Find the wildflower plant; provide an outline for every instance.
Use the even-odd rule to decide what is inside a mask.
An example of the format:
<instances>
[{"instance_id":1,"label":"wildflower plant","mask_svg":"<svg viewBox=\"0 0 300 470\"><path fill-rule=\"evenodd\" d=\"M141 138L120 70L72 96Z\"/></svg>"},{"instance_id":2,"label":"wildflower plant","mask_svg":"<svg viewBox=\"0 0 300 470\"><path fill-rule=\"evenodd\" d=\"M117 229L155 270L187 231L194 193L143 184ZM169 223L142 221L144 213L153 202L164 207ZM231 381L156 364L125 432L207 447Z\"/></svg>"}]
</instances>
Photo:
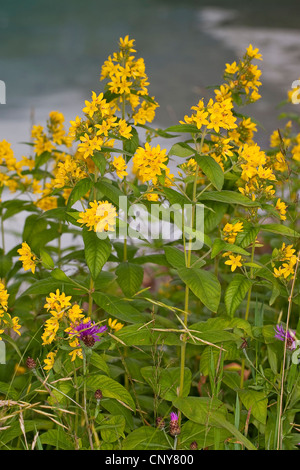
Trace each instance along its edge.
<instances>
[{"instance_id":1,"label":"wildflower plant","mask_svg":"<svg viewBox=\"0 0 300 470\"><path fill-rule=\"evenodd\" d=\"M120 38L118 50L110 55L99 72L99 90L91 92L68 127L61 111L51 111L45 126L35 125L32 129L29 156L17 160L9 142L0 141L0 173L2 249L0 255L0 336L7 344L7 365L0 369L0 390L7 407L0 408L2 426L0 448L39 448L120 450L141 449L295 449L298 444L300 381L299 365L295 360L300 333L299 312L299 211L300 115L281 113L286 123L271 134L269 148L262 149L255 140L260 124L243 112L245 107L260 99L261 73L258 65L263 55L250 44L241 60L226 64L222 82L206 101L200 96L179 122L161 130L152 125L158 105L151 93L144 60L138 57L133 38ZM17 246L7 251L8 220L22 212L26 215ZM137 214L140 203L146 213L144 221L153 221L153 208L159 209L160 236L155 238L151 230L146 233ZM182 229L177 237L166 236L168 223L175 230ZM203 225L197 225L198 208L204 212ZM195 249L194 237L202 241ZM185 217L185 209L190 207L190 217ZM20 412L26 427L20 425Z\"/></svg>"}]
</instances>

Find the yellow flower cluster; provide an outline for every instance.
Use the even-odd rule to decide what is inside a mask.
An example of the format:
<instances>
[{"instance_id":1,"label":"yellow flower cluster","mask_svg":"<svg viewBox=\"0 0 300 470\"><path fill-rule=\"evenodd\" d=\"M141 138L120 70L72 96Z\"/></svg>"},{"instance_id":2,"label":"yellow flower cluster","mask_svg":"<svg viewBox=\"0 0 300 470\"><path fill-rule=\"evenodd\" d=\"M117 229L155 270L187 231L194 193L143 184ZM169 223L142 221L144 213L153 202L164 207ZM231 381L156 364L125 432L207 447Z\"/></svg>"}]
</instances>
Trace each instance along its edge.
<instances>
[{"instance_id":1,"label":"yellow flower cluster","mask_svg":"<svg viewBox=\"0 0 300 470\"><path fill-rule=\"evenodd\" d=\"M236 240L237 234L243 231L243 223L238 221L233 224L229 223L228 223L224 226L223 231L223 237L225 241L231 244L234 244Z\"/></svg>"},{"instance_id":2,"label":"yellow flower cluster","mask_svg":"<svg viewBox=\"0 0 300 470\"><path fill-rule=\"evenodd\" d=\"M148 182L152 181L155 186L157 183L157 176L162 175L162 171L167 169L165 163L168 159L165 148L161 150L159 144L155 147L151 147L147 141L144 148L139 146L133 158L133 171L142 182Z\"/></svg>"},{"instance_id":3,"label":"yellow flower cluster","mask_svg":"<svg viewBox=\"0 0 300 470\"><path fill-rule=\"evenodd\" d=\"M152 122L155 116L155 109L159 106L153 97L148 96L148 78L145 72L145 64L142 58L136 59L132 53L136 52L133 48L134 40L126 36L124 39L120 37L119 51L108 57L103 66L101 72L101 80L105 79L109 79L108 84L109 91L118 96L112 102L118 110L121 104L124 108L127 103L131 108L131 114L135 124L144 124L147 122Z\"/></svg>"},{"instance_id":4,"label":"yellow flower cluster","mask_svg":"<svg viewBox=\"0 0 300 470\"><path fill-rule=\"evenodd\" d=\"M44 360L45 365L46 364L43 368L44 370L49 371L53 368L57 351L53 352L49 352Z\"/></svg>"},{"instance_id":5,"label":"yellow flower cluster","mask_svg":"<svg viewBox=\"0 0 300 470\"><path fill-rule=\"evenodd\" d=\"M279 212L281 220L286 220L286 215L287 205L279 198L276 203L275 209Z\"/></svg>"},{"instance_id":6,"label":"yellow flower cluster","mask_svg":"<svg viewBox=\"0 0 300 470\"><path fill-rule=\"evenodd\" d=\"M20 330L21 326L19 323L19 318L16 316L12 318L10 314L8 312L8 299L9 295L6 289L4 284L0 281L0 335L4 333L6 327L7 328L11 328L19 335L21 335ZM0 336L0 340L2 339Z\"/></svg>"},{"instance_id":7,"label":"yellow flower cluster","mask_svg":"<svg viewBox=\"0 0 300 470\"><path fill-rule=\"evenodd\" d=\"M60 161L54 171L54 179L52 183L54 188L61 188L65 186L74 186L79 180L88 176L88 172L80 166L78 161L70 155L65 155L64 161Z\"/></svg>"},{"instance_id":8,"label":"yellow flower cluster","mask_svg":"<svg viewBox=\"0 0 300 470\"><path fill-rule=\"evenodd\" d=\"M89 323L91 319L85 316L82 310L77 303L72 305L70 301L72 297L62 293L57 289L55 293L50 293L46 300L44 307L49 312L50 310L51 317L45 322L44 331L42 335L43 345L52 344L54 341L59 339L64 341L63 335L58 336L58 332L61 331L68 334L67 340L71 348L73 348L69 354L72 362L78 357L83 358L82 351L76 328L80 323ZM50 352L44 361L46 365L44 369L48 371L53 368L56 352ZM123 325L119 324L118 329L120 329ZM112 327L116 328L116 324Z\"/></svg>"},{"instance_id":9,"label":"yellow flower cluster","mask_svg":"<svg viewBox=\"0 0 300 470\"><path fill-rule=\"evenodd\" d=\"M30 270L34 274L37 262L37 258L32 252L29 246L26 242L23 242L21 248L17 250L20 255L20 256L19 260L22 261L24 271Z\"/></svg>"},{"instance_id":10,"label":"yellow flower cluster","mask_svg":"<svg viewBox=\"0 0 300 470\"><path fill-rule=\"evenodd\" d=\"M185 116L184 121L180 121L181 124L192 124L196 126L200 130L204 126L215 131L215 132L219 133L220 129L230 130L236 128L237 126L235 122L237 118L232 113L233 104L231 99L229 98L214 102L211 98L206 107L201 99L197 105L190 108L194 111L191 116Z\"/></svg>"},{"instance_id":11,"label":"yellow flower cluster","mask_svg":"<svg viewBox=\"0 0 300 470\"><path fill-rule=\"evenodd\" d=\"M85 159L93 155L95 151L100 151L102 147L107 147L111 148L115 145L112 136L121 139L128 139L132 136L131 132L132 128L124 119L120 119L115 116L116 106L114 102L105 100L103 93L97 94L92 91L92 101L85 101L86 106L82 109L86 116L86 120L82 121L77 115L76 120L71 122L70 134L75 138L81 140L77 150L80 151Z\"/></svg>"},{"instance_id":12,"label":"yellow flower cluster","mask_svg":"<svg viewBox=\"0 0 300 470\"><path fill-rule=\"evenodd\" d=\"M242 120L238 123L237 128L228 132L228 135L231 141L235 143L236 145L241 146L246 143L249 144L254 144L253 138L254 134L254 132L257 132L257 126L253 121L252 123L251 118L242 118Z\"/></svg>"},{"instance_id":13,"label":"yellow flower cluster","mask_svg":"<svg viewBox=\"0 0 300 470\"><path fill-rule=\"evenodd\" d=\"M90 231L101 232L114 231L116 226L116 221L117 215L116 208L112 204L107 201L95 201L89 203L90 207L85 210L84 212L80 212L77 222L86 225Z\"/></svg>"},{"instance_id":14,"label":"yellow flower cluster","mask_svg":"<svg viewBox=\"0 0 300 470\"><path fill-rule=\"evenodd\" d=\"M123 157L121 156L117 157L114 157L114 159L112 163L113 166L116 171L117 176L122 179L123 177L128 175L127 171L126 173L127 166L125 161Z\"/></svg>"},{"instance_id":15,"label":"yellow flower cluster","mask_svg":"<svg viewBox=\"0 0 300 470\"><path fill-rule=\"evenodd\" d=\"M71 144L71 139L66 133L64 126L64 118L63 114L57 111L53 111L49 113L49 118L47 122L48 135L43 126L39 125L34 125L32 129L31 135L33 139L34 149L37 156L41 155L45 152L52 152L56 147L56 145L64 145L70 148Z\"/></svg>"},{"instance_id":16,"label":"yellow flower cluster","mask_svg":"<svg viewBox=\"0 0 300 470\"><path fill-rule=\"evenodd\" d=\"M110 328L116 332L123 328L124 324L123 324L119 322L115 319L116 320L112 320L110 317L108 320L108 324Z\"/></svg>"},{"instance_id":17,"label":"yellow flower cluster","mask_svg":"<svg viewBox=\"0 0 300 470\"><path fill-rule=\"evenodd\" d=\"M259 95L258 90L261 85L260 79L261 75L261 72L258 67L252 64L253 59L263 60L258 48L254 48L250 43L243 58L239 63L234 62L231 64L226 64L226 67L224 77L226 81L218 90L215 90L216 98L218 100L222 100L226 97L231 97L237 99L236 96L238 96L242 103L241 93L246 96L246 103L254 102L261 98L261 95Z\"/></svg>"},{"instance_id":18,"label":"yellow flower cluster","mask_svg":"<svg viewBox=\"0 0 300 470\"><path fill-rule=\"evenodd\" d=\"M268 166L269 162L264 151L263 152L257 144L252 145L246 144L239 148L239 155L238 162L242 168L241 178L244 185L239 187L239 191L253 200L260 198L263 196L267 198L272 198L275 193L274 186L269 183L277 180L271 166Z\"/></svg>"},{"instance_id":19,"label":"yellow flower cluster","mask_svg":"<svg viewBox=\"0 0 300 470\"><path fill-rule=\"evenodd\" d=\"M278 268L274 267L274 275L276 278L280 278L289 280L294 274L294 267L297 262L297 257L295 253L297 251L293 247L293 245L289 245L287 246L283 243L275 260L276 261L281 261L282 263Z\"/></svg>"},{"instance_id":20,"label":"yellow flower cluster","mask_svg":"<svg viewBox=\"0 0 300 470\"><path fill-rule=\"evenodd\" d=\"M14 156L14 153L11 147L11 144L5 140L0 142L0 166L5 166L5 172L0 171L0 189L4 185L9 188L10 192L15 192L18 187L18 181L15 177L7 175L7 172L12 171L17 171L17 162Z\"/></svg>"}]
</instances>

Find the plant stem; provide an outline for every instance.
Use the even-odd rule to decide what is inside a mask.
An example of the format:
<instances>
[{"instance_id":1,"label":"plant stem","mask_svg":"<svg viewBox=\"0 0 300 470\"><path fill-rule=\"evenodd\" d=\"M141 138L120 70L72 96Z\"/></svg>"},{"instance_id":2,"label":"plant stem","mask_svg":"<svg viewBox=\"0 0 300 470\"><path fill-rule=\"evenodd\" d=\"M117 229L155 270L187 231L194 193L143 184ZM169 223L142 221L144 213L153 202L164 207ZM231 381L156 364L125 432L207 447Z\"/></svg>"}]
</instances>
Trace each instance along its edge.
<instances>
[{"instance_id":1,"label":"plant stem","mask_svg":"<svg viewBox=\"0 0 300 470\"><path fill-rule=\"evenodd\" d=\"M2 240L3 256L5 253L5 240L4 225L3 219L1 216L1 232Z\"/></svg>"},{"instance_id":2,"label":"plant stem","mask_svg":"<svg viewBox=\"0 0 300 470\"><path fill-rule=\"evenodd\" d=\"M92 278L92 276L90 280L89 293L89 302L88 311L88 315L90 318L92 314L93 300L92 294L94 290L94 282Z\"/></svg>"},{"instance_id":3,"label":"plant stem","mask_svg":"<svg viewBox=\"0 0 300 470\"><path fill-rule=\"evenodd\" d=\"M245 316L245 320L248 321L250 306L252 290L252 284L249 289L248 293L246 311ZM240 388L243 389L244 381L245 361L245 359L242 360L241 369ZM253 263L255 250L255 239L252 244L251 259L251 263ZM250 270L250 278L253 279L253 267L251 267Z\"/></svg>"},{"instance_id":4,"label":"plant stem","mask_svg":"<svg viewBox=\"0 0 300 470\"><path fill-rule=\"evenodd\" d=\"M186 334L182 334L182 339L181 351L180 360L180 376L179 393L179 397L182 397L183 393L184 383L184 374L186 354L186 344L187 338ZM195 213L195 205L197 201L197 186L198 178L199 166L197 163L196 167L194 180L193 185L193 190L192 203L193 201L192 214L191 226L193 230L194 225ZM185 289L184 316L184 324L187 328L188 321L189 299L189 288L186 284ZM188 248L186 248L186 244L184 242L184 250L185 254L186 266L188 269L191 265L191 254L192 236L190 235L189 239ZM206 128L202 134L201 142L200 143L199 148L197 148L198 153L201 153L203 145L206 132ZM179 413L179 427L181 424L181 413ZM184 226L183 228L183 238L184 236Z\"/></svg>"},{"instance_id":5,"label":"plant stem","mask_svg":"<svg viewBox=\"0 0 300 470\"><path fill-rule=\"evenodd\" d=\"M87 363L85 351L83 349L83 409L86 427L87 427L88 434L91 450L94 450L93 445L92 435L88 417L87 408L87 388L86 384L87 374Z\"/></svg>"},{"instance_id":6,"label":"plant stem","mask_svg":"<svg viewBox=\"0 0 300 470\"><path fill-rule=\"evenodd\" d=\"M277 446L277 450L282 449L282 443L283 439L282 430L282 419L283 397L284 389L285 369L286 359L287 343L288 335L289 323L292 307L292 302L297 273L299 265L300 255L300 250L297 256L297 260L294 274L292 282L291 291L288 301L288 308L286 326L286 331L284 347L284 352L282 368L281 384L280 393L279 410L278 425Z\"/></svg>"}]
</instances>

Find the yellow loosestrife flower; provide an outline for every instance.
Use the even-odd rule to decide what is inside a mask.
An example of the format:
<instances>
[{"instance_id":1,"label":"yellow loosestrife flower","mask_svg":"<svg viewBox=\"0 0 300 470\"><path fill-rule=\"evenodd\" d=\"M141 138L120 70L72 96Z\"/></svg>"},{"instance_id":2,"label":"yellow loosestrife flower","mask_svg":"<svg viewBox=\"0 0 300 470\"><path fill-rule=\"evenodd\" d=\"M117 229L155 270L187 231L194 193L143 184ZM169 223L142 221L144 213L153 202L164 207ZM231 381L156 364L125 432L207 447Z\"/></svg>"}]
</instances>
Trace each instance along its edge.
<instances>
[{"instance_id":1,"label":"yellow loosestrife flower","mask_svg":"<svg viewBox=\"0 0 300 470\"><path fill-rule=\"evenodd\" d=\"M23 263L23 267L24 271L31 270L33 274L35 271L36 266L37 262L37 258L32 252L29 246L26 242L22 242L22 248L17 250L20 255L21 255L19 259Z\"/></svg>"},{"instance_id":2,"label":"yellow loosestrife flower","mask_svg":"<svg viewBox=\"0 0 300 470\"><path fill-rule=\"evenodd\" d=\"M83 212L79 214L78 222L85 225L89 228L89 231L93 230L96 232L113 231L115 230L117 214L116 209L112 204L107 201L95 201L89 203L90 207Z\"/></svg>"}]
</instances>

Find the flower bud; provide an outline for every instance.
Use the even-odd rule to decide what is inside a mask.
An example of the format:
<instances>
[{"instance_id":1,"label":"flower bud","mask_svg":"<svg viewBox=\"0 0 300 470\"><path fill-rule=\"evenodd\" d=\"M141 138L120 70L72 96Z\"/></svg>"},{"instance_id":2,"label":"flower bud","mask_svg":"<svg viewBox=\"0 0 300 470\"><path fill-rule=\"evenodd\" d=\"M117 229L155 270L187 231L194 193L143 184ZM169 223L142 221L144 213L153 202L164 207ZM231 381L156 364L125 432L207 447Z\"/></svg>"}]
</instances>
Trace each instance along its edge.
<instances>
[{"instance_id":1,"label":"flower bud","mask_svg":"<svg viewBox=\"0 0 300 470\"><path fill-rule=\"evenodd\" d=\"M28 357L26 361L26 365L28 369L35 369L36 367L36 363L34 359L30 357Z\"/></svg>"}]
</instances>

